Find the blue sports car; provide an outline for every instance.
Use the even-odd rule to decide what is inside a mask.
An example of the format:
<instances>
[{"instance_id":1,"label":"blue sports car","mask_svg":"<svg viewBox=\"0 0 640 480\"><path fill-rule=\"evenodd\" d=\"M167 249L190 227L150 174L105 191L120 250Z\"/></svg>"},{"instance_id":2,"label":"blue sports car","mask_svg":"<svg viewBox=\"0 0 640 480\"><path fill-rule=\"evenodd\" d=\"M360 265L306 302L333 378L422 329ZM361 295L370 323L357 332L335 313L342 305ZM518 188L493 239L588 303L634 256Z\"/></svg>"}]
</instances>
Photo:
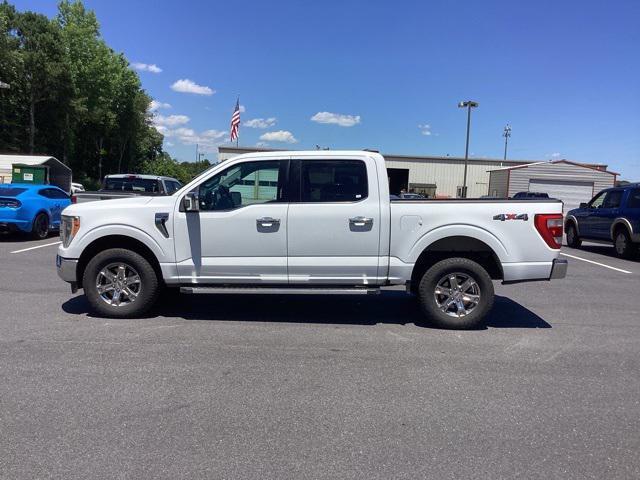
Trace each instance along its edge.
<instances>
[{"instance_id":1,"label":"blue sports car","mask_svg":"<svg viewBox=\"0 0 640 480\"><path fill-rule=\"evenodd\" d=\"M0 231L19 231L32 234L37 239L43 239L47 237L50 231L59 229L62 210L71 203L69 195L59 188L52 185L12 184L0 184Z\"/></svg>"}]
</instances>

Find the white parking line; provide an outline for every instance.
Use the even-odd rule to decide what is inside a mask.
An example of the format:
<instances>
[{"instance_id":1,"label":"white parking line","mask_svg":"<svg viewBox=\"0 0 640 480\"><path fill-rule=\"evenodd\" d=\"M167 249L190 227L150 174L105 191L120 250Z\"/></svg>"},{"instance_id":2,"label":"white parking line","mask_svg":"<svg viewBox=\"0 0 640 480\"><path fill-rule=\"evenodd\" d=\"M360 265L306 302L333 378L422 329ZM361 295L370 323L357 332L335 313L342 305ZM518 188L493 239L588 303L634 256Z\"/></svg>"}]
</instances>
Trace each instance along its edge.
<instances>
[{"instance_id":1,"label":"white parking line","mask_svg":"<svg viewBox=\"0 0 640 480\"><path fill-rule=\"evenodd\" d=\"M42 245L27 248L14 251L10 252L11 254L15 254L24 252L32 250L46 247L60 244L61 242L62 241L59 241Z\"/></svg>"},{"instance_id":2,"label":"white parking line","mask_svg":"<svg viewBox=\"0 0 640 480\"><path fill-rule=\"evenodd\" d=\"M629 274L632 274L633 272L618 268L614 267L587 259L564 253L560 252L560 256L561 255L574 259L586 262L607 268L616 271Z\"/></svg>"}]
</instances>

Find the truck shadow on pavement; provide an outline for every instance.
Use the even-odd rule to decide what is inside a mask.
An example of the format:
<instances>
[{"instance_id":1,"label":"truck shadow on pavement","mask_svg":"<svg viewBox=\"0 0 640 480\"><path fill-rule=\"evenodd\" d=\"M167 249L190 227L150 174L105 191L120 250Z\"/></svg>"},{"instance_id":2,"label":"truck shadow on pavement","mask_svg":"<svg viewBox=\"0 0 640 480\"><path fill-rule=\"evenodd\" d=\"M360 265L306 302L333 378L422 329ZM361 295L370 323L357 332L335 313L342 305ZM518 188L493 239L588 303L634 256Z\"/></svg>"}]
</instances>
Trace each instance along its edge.
<instances>
[{"instance_id":1,"label":"truck shadow on pavement","mask_svg":"<svg viewBox=\"0 0 640 480\"><path fill-rule=\"evenodd\" d=\"M385 291L379 295L364 297L343 296L255 295L196 295L192 296L173 294L165 295L151 311L146 318L165 317L181 318L193 321L238 321L365 325L388 324L415 324L422 327L432 328L421 315L415 298L399 291ZM530 310L506 297L496 295L494 306L483 328L551 328L550 324ZM83 295L79 295L64 303L61 308L68 314L90 316L88 303Z\"/></svg>"}]
</instances>

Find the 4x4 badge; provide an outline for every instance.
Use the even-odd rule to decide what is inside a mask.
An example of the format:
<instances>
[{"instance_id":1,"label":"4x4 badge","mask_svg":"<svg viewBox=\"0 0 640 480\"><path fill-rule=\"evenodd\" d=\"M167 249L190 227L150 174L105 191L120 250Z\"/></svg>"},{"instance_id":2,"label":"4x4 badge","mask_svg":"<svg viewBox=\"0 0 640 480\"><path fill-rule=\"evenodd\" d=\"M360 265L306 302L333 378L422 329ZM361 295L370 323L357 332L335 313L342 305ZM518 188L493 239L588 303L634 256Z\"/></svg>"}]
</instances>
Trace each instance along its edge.
<instances>
[{"instance_id":1,"label":"4x4 badge","mask_svg":"<svg viewBox=\"0 0 640 480\"><path fill-rule=\"evenodd\" d=\"M528 214L515 214L509 213L511 214L504 214L494 215L493 220L505 221L508 220L519 220L528 221Z\"/></svg>"}]
</instances>

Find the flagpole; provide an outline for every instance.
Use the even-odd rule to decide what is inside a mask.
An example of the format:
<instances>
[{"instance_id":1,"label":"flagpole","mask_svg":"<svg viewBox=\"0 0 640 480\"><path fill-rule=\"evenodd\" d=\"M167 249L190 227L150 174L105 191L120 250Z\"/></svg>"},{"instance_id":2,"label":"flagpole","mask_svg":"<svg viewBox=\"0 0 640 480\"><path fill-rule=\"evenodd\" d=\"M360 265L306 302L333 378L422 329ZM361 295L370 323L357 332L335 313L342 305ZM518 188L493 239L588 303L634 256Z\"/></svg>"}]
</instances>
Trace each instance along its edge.
<instances>
[{"instance_id":1,"label":"flagpole","mask_svg":"<svg viewBox=\"0 0 640 480\"><path fill-rule=\"evenodd\" d=\"M240 147L239 146L239 132L240 122L238 125L238 134L236 140L236 148ZM239 107L239 93L237 96L237 103ZM239 113L240 115L240 110Z\"/></svg>"}]
</instances>

